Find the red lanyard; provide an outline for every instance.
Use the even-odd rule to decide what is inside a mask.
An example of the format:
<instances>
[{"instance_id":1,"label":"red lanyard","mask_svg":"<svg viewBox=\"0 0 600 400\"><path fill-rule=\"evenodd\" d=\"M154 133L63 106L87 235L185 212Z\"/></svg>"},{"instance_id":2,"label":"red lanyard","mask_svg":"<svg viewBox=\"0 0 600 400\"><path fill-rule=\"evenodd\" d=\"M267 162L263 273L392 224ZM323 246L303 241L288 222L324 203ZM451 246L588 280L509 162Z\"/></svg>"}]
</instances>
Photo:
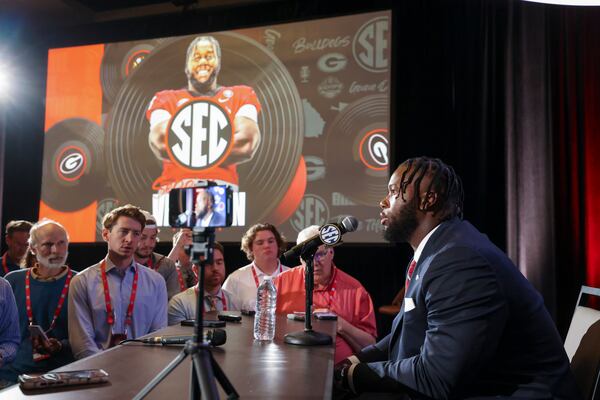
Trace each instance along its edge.
<instances>
[{"instance_id":1,"label":"red lanyard","mask_svg":"<svg viewBox=\"0 0 600 400\"><path fill-rule=\"evenodd\" d=\"M182 291L186 290L186 285L184 281L183 275L180 267L176 267L180 288L181 293Z\"/></svg>"},{"instance_id":2,"label":"red lanyard","mask_svg":"<svg viewBox=\"0 0 600 400\"><path fill-rule=\"evenodd\" d=\"M221 294L220 298L223 305L223 311L227 311L227 301L225 296L222 290L221 289ZM195 288L196 297L197 296L199 295L199 290L197 285Z\"/></svg>"},{"instance_id":3,"label":"red lanyard","mask_svg":"<svg viewBox=\"0 0 600 400\"><path fill-rule=\"evenodd\" d=\"M114 312L112 307L106 271L106 263L104 259L100 265L103 284L106 308L107 316L107 322L110 326L114 324ZM138 279L138 271L136 267L134 275L129 304L127 310L127 312L124 323L125 327L132 324L132 316L137 289Z\"/></svg>"},{"instance_id":4,"label":"red lanyard","mask_svg":"<svg viewBox=\"0 0 600 400\"><path fill-rule=\"evenodd\" d=\"M6 251L2 257L2 265L6 276L10 271L8 268L6 258L7 260L7 253Z\"/></svg>"},{"instance_id":5,"label":"red lanyard","mask_svg":"<svg viewBox=\"0 0 600 400\"><path fill-rule=\"evenodd\" d=\"M156 266L154 266L153 256L151 254L150 256L147 263L147 267L156 271L158 270L161 264L161 263L165 257L163 256L156 264Z\"/></svg>"},{"instance_id":6,"label":"red lanyard","mask_svg":"<svg viewBox=\"0 0 600 400\"><path fill-rule=\"evenodd\" d=\"M55 310L53 318L49 327L45 332L50 332L55 326L57 319L59 316L68 292L69 285L73 274L71 269L67 267L68 271L65 283L62 290L57 306ZM33 323L33 316L31 299L30 278L31 271L28 268L26 272L25 283L26 309L27 317L31 326Z\"/></svg>"},{"instance_id":7,"label":"red lanyard","mask_svg":"<svg viewBox=\"0 0 600 400\"><path fill-rule=\"evenodd\" d=\"M259 282L257 274L255 270L255 268L256 268L254 264L252 264L252 272L255 283L257 288L259 287ZM279 264L279 274L283 273L282 272L282 266L280 262Z\"/></svg>"}]
</instances>

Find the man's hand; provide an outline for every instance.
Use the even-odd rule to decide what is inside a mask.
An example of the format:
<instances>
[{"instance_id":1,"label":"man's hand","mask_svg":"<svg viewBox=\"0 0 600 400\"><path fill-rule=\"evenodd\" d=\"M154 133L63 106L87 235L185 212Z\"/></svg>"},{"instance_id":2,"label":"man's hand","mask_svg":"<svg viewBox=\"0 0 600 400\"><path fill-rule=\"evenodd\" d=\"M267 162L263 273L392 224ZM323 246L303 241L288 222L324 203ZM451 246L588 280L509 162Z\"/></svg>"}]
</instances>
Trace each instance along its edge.
<instances>
[{"instance_id":1,"label":"man's hand","mask_svg":"<svg viewBox=\"0 0 600 400\"><path fill-rule=\"evenodd\" d=\"M192 232L189 228L184 228L174 234L173 239L173 247L178 249L179 250L183 249L185 246L193 244L192 243Z\"/></svg>"},{"instance_id":2,"label":"man's hand","mask_svg":"<svg viewBox=\"0 0 600 400\"><path fill-rule=\"evenodd\" d=\"M48 341L42 341L44 348L48 354L55 354L61 351L62 347L62 345L60 341L54 338L49 338Z\"/></svg>"},{"instance_id":3,"label":"man's hand","mask_svg":"<svg viewBox=\"0 0 600 400\"><path fill-rule=\"evenodd\" d=\"M149 133L148 140L151 149L157 158L162 159L168 159L168 156L166 148L166 132L169 120L158 123L151 128Z\"/></svg>"},{"instance_id":4,"label":"man's hand","mask_svg":"<svg viewBox=\"0 0 600 400\"><path fill-rule=\"evenodd\" d=\"M54 354L59 352L62 348L61 342L54 338L48 338L48 340L44 340L38 337L34 337L32 340L32 347L35 352L42 354Z\"/></svg>"},{"instance_id":5,"label":"man's hand","mask_svg":"<svg viewBox=\"0 0 600 400\"><path fill-rule=\"evenodd\" d=\"M353 397L348 380L348 371L352 363L348 358L346 358L334 366L334 382L333 397L336 399L344 399Z\"/></svg>"}]
</instances>

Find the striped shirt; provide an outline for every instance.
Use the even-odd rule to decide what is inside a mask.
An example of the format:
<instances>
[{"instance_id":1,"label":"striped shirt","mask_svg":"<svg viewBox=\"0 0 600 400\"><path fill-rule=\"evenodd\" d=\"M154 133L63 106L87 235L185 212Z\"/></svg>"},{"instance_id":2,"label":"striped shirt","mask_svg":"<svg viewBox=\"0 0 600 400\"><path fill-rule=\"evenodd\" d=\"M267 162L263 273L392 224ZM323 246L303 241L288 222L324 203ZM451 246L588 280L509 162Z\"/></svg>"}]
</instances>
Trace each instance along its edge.
<instances>
[{"instance_id":1,"label":"striped shirt","mask_svg":"<svg viewBox=\"0 0 600 400\"><path fill-rule=\"evenodd\" d=\"M20 342L20 334L17 307L15 299L10 284L4 279L0 277L0 366L7 364L13 361L17 353Z\"/></svg>"}]
</instances>

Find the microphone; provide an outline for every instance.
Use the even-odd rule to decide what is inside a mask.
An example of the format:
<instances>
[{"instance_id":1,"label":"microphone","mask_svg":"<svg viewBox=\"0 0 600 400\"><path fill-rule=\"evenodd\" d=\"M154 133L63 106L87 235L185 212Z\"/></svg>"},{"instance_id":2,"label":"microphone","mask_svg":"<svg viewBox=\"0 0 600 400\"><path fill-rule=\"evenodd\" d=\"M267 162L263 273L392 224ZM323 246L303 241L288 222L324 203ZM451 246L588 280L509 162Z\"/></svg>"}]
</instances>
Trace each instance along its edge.
<instances>
[{"instance_id":1,"label":"microphone","mask_svg":"<svg viewBox=\"0 0 600 400\"><path fill-rule=\"evenodd\" d=\"M158 336L149 338L141 339L141 343L152 344L170 345L185 344L187 341L192 339L192 335L182 336L173 336ZM202 341L207 343L212 346L220 346L226 343L226 331L222 329L204 330Z\"/></svg>"},{"instance_id":2,"label":"microphone","mask_svg":"<svg viewBox=\"0 0 600 400\"><path fill-rule=\"evenodd\" d=\"M282 257L284 261L291 261L300 256L305 252L313 250L323 244L330 246L333 246L339 243L343 234L355 231L358 227L358 220L353 216L345 216L338 221L340 222L331 222L324 225L319 228L319 234L312 237L300 243L284 253Z\"/></svg>"}]
</instances>

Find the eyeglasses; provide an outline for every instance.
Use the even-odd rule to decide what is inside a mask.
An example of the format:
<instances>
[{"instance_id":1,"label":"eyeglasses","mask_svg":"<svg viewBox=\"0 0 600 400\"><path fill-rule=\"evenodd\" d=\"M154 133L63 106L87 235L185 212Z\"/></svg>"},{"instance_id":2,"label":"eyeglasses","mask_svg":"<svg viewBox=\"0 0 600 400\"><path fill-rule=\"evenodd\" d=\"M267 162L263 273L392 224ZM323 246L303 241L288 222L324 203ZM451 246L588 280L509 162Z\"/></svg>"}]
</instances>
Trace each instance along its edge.
<instances>
[{"instance_id":1,"label":"eyeglasses","mask_svg":"<svg viewBox=\"0 0 600 400\"><path fill-rule=\"evenodd\" d=\"M329 254L329 249L324 249L326 250L320 251L315 253L314 259L315 261L319 261L325 257Z\"/></svg>"}]
</instances>

